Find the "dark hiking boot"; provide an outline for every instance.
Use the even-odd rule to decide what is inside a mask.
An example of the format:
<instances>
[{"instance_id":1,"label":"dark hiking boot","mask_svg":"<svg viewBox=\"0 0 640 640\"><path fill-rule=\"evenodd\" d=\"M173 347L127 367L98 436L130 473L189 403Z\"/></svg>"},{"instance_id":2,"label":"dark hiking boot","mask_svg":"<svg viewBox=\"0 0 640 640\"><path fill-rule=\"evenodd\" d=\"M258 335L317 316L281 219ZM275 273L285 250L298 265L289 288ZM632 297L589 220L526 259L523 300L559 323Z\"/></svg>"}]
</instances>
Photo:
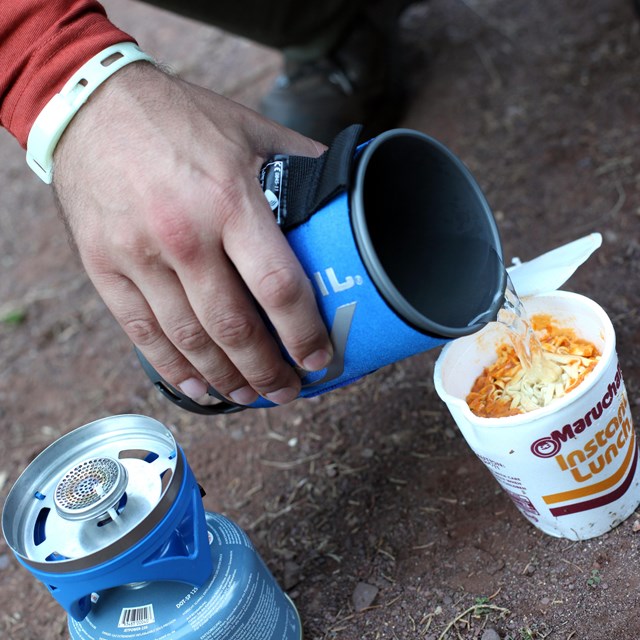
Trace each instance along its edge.
<instances>
[{"instance_id":1,"label":"dark hiking boot","mask_svg":"<svg viewBox=\"0 0 640 640\"><path fill-rule=\"evenodd\" d=\"M309 61L300 61L285 57L285 67L272 89L262 100L260 110L263 115L303 134L327 144L344 128L353 123L364 124L364 137L370 137L396 125L403 112L405 99L397 61L397 47L395 43L397 15L391 24L381 25L370 19L363 19L340 43L332 52L321 58Z\"/></svg>"}]
</instances>

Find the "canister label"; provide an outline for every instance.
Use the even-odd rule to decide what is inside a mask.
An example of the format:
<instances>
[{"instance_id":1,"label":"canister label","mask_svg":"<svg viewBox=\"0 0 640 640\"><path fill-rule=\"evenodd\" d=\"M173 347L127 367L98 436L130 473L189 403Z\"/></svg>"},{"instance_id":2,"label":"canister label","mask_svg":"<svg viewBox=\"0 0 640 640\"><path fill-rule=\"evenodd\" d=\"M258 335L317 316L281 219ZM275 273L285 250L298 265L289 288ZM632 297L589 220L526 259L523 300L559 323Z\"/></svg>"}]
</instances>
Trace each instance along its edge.
<instances>
[{"instance_id":1,"label":"canister label","mask_svg":"<svg viewBox=\"0 0 640 640\"><path fill-rule=\"evenodd\" d=\"M206 517L214 570L210 579L200 588L177 582L165 582L128 585L103 592L96 597L92 610L86 618L80 622L70 619L69 626L71 637L78 640L120 640L127 638L154 640L300 640L302 636L299 618L294 606L275 581L256 552L246 534L232 522L219 515L207 513Z\"/></svg>"}]
</instances>

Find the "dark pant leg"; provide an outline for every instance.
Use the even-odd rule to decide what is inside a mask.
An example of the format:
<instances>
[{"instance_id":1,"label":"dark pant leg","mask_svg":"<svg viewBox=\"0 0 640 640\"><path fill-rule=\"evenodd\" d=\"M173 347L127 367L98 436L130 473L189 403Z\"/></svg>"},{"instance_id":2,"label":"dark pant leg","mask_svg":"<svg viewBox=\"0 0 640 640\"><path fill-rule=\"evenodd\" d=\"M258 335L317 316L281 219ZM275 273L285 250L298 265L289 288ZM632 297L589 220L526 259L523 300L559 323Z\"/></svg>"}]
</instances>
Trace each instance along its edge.
<instances>
[{"instance_id":1,"label":"dark pant leg","mask_svg":"<svg viewBox=\"0 0 640 640\"><path fill-rule=\"evenodd\" d=\"M320 55L329 51L362 8L367 4L366 0L315 0L311 2L300 0L144 0L149 3L174 12L215 26L232 33L265 45L281 49L308 50Z\"/></svg>"}]
</instances>

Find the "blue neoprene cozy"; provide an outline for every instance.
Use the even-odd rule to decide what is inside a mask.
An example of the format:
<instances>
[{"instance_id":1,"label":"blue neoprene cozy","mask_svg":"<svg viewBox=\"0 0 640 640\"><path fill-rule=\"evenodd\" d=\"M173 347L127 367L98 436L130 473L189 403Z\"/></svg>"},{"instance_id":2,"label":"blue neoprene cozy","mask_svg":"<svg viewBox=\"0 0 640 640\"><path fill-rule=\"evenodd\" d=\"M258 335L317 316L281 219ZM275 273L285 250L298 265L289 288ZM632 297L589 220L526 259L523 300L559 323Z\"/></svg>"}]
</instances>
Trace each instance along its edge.
<instances>
[{"instance_id":1,"label":"blue neoprene cozy","mask_svg":"<svg viewBox=\"0 0 640 640\"><path fill-rule=\"evenodd\" d=\"M350 383L381 367L444 344L448 339L423 333L410 326L391 309L372 281L360 257L351 226L347 193L341 193L307 221L288 233L287 239L315 287L320 310L331 335L335 356L327 371L307 376L303 381L302 397L310 397Z\"/></svg>"}]
</instances>

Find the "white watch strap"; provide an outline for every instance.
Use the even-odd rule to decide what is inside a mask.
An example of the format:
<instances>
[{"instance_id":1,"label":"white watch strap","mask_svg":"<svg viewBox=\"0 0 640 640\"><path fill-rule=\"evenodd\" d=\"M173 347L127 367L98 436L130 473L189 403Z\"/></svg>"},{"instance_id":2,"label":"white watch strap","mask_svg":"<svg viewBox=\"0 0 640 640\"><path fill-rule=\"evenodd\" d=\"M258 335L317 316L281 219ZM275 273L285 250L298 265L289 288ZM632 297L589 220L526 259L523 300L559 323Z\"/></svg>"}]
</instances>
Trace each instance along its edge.
<instances>
[{"instance_id":1,"label":"white watch strap","mask_svg":"<svg viewBox=\"0 0 640 640\"><path fill-rule=\"evenodd\" d=\"M53 154L57 144L67 126L80 108L97 87L122 67L133 62L143 60L153 62L153 58L144 52L132 42L125 42L110 46L93 57L75 72L59 92L44 107L32 125L28 138L26 159L29 166L45 183L51 184L53 175Z\"/></svg>"}]
</instances>

